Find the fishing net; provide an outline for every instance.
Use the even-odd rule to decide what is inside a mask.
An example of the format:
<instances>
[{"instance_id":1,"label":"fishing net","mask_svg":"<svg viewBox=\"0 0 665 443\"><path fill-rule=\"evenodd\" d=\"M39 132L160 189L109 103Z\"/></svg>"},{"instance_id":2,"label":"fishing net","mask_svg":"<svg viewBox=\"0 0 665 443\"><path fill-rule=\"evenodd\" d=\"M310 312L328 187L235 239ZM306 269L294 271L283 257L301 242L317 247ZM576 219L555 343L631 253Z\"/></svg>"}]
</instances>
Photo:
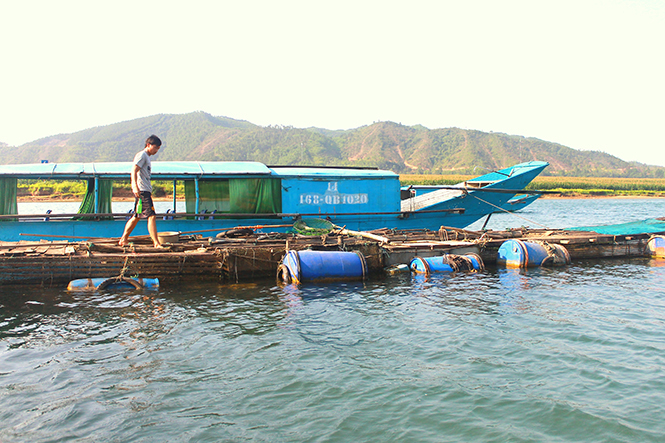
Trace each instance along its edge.
<instances>
[{"instance_id":1,"label":"fishing net","mask_svg":"<svg viewBox=\"0 0 665 443\"><path fill-rule=\"evenodd\" d=\"M324 219L314 218L310 218L306 219L300 219L295 222L293 226L294 228L299 234L311 236L318 236L327 234L331 232L335 227L330 221Z\"/></svg>"},{"instance_id":2,"label":"fishing net","mask_svg":"<svg viewBox=\"0 0 665 443\"><path fill-rule=\"evenodd\" d=\"M452 268L453 272L468 271L475 272L474 264L472 260L469 256L463 255L447 254L443 254L443 262L447 264ZM483 263L479 256L473 254L474 258L476 258L477 262L481 264L481 270L485 267L482 264Z\"/></svg>"},{"instance_id":3,"label":"fishing net","mask_svg":"<svg viewBox=\"0 0 665 443\"><path fill-rule=\"evenodd\" d=\"M607 235L632 235L644 233L654 233L665 232L665 218L660 218L648 219L640 221L619 224L581 227L568 228L565 230L576 231L590 231Z\"/></svg>"}]
</instances>

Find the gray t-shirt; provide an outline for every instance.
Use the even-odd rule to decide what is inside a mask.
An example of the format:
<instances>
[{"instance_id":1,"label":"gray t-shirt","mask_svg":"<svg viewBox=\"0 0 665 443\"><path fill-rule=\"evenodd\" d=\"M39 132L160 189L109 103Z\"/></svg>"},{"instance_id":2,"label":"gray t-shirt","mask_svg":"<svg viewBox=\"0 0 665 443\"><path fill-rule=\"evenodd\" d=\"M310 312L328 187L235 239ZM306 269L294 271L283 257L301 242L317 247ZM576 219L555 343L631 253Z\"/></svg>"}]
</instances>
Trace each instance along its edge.
<instances>
[{"instance_id":1,"label":"gray t-shirt","mask_svg":"<svg viewBox=\"0 0 665 443\"><path fill-rule=\"evenodd\" d=\"M152 192L151 179L151 161L148 154L143 150L136 154L134 158L133 164L137 165L140 169L138 175L137 185L140 192L141 191Z\"/></svg>"}]
</instances>

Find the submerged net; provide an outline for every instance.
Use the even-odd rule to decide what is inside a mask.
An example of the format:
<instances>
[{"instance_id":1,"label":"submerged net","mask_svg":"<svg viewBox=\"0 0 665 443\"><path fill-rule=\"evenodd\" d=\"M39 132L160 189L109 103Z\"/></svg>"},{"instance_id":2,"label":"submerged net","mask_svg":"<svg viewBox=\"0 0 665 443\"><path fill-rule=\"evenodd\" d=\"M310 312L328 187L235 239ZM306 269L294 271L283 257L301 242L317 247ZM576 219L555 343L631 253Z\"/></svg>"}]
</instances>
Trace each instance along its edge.
<instances>
[{"instance_id":1,"label":"submerged net","mask_svg":"<svg viewBox=\"0 0 665 443\"><path fill-rule=\"evenodd\" d=\"M644 233L656 233L665 232L665 218L655 218L646 220L610 225L604 225L568 228L565 230L574 231L590 231L607 235L632 235Z\"/></svg>"},{"instance_id":2,"label":"submerged net","mask_svg":"<svg viewBox=\"0 0 665 443\"><path fill-rule=\"evenodd\" d=\"M318 236L327 234L331 232L335 227L330 221L324 219L314 218L307 219L300 219L295 222L293 226L294 228L299 234L311 236Z\"/></svg>"}]
</instances>

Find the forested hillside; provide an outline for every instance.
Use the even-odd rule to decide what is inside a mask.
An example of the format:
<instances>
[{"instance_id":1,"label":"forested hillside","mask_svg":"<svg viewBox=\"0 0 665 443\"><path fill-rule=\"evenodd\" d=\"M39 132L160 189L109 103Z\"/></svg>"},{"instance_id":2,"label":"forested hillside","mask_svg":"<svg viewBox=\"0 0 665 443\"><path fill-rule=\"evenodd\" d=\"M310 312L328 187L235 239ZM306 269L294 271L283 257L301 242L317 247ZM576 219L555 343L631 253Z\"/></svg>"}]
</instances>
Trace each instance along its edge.
<instances>
[{"instance_id":1,"label":"forested hillside","mask_svg":"<svg viewBox=\"0 0 665 443\"><path fill-rule=\"evenodd\" d=\"M529 160L542 160L551 163L543 175L626 177L665 177L665 168L624 161L602 152L576 150L554 143L519 136L454 128L430 129L420 126L405 126L390 122L380 122L350 130L331 130L318 128L262 127L248 122L196 112L182 115L157 115L90 129L70 134L60 134L15 147L0 143L0 153L3 164L50 162L77 162L130 161L150 134L157 134L165 143L155 160L236 160L257 161L272 165L309 165L370 166L393 170L399 173L476 174L485 169L494 169Z\"/></svg>"}]
</instances>

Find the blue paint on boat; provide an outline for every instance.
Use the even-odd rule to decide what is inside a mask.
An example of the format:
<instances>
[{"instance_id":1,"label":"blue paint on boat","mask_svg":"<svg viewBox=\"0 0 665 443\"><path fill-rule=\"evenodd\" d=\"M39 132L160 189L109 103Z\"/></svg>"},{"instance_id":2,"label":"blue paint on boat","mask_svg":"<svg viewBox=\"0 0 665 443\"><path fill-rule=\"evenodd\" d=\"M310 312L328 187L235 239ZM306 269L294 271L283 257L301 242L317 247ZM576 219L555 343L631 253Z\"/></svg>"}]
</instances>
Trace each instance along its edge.
<instances>
[{"instance_id":1,"label":"blue paint on boat","mask_svg":"<svg viewBox=\"0 0 665 443\"><path fill-rule=\"evenodd\" d=\"M501 210L494 211L498 213L503 212L513 212L518 211L523 209L534 202L541 197L541 194L520 194L515 196L509 200L505 204L501 206Z\"/></svg>"},{"instance_id":2,"label":"blue paint on boat","mask_svg":"<svg viewBox=\"0 0 665 443\"><path fill-rule=\"evenodd\" d=\"M158 227L160 231L186 232L225 229L240 226L268 226L267 231L285 231L289 228L269 228L274 225L290 224L299 218L327 218L336 225L352 230L363 231L384 228L437 230L442 226L463 228L485 216L506 203L532 181L549 163L532 161L487 174L445 189L437 189L426 195L417 193L401 198L399 176L393 172L373 169L309 167L271 167L255 162L152 162L152 179L185 182L186 188L194 190L187 198L188 214L175 213L176 201L168 215L158 213ZM74 239L120 237L128 214L106 214L102 217L73 220L73 214L55 214L12 217L16 214L0 214L0 241L13 241L66 236ZM132 163L102 163L0 165L0 178L68 180L118 180L128 182ZM199 193L201 187L210 183L238 183L246 179L269 180L277 184L278 192L269 211L253 209L244 212L224 206L212 211ZM148 235L146 223L139 223L133 235ZM235 198L231 189L229 199Z\"/></svg>"}]
</instances>

